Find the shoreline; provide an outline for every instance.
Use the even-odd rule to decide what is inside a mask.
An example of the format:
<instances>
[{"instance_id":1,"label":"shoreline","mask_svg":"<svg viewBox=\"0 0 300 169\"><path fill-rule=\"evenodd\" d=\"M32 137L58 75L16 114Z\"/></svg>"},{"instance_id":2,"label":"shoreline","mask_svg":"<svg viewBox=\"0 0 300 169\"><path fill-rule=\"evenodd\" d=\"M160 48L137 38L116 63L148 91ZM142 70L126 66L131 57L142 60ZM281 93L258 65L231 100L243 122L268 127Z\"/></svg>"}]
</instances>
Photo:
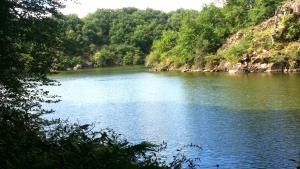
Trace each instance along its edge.
<instances>
[{"instance_id":1,"label":"shoreline","mask_svg":"<svg viewBox=\"0 0 300 169\"><path fill-rule=\"evenodd\" d=\"M299 63L292 65L287 61L273 62L266 62L262 61L258 62L252 61L254 62L241 61L238 63L231 63L227 61L222 61L217 64L213 65L206 64L201 66L184 64L184 65L177 67L176 67L171 64L166 64L162 63L152 67L149 67L149 71L158 72L170 71L191 72L217 72L238 73L291 73L295 73L300 72L300 65Z\"/></svg>"},{"instance_id":2,"label":"shoreline","mask_svg":"<svg viewBox=\"0 0 300 169\"><path fill-rule=\"evenodd\" d=\"M280 70L282 69L259 71L247 71L244 69L228 69L228 68L223 70L213 69L202 69L198 68L196 69L192 68L188 68L185 66L177 68L167 68L163 69L158 67L148 67L144 65L133 65L131 66L119 66L105 67L85 68L78 69L74 70L75 69L67 70L52 70L48 73L51 75L54 75L62 73L74 72L91 71L99 70L102 71L108 71L112 70L117 71L115 70L130 69L143 69L147 72L171 72L192 73L221 73L236 74L263 73L286 73L284 74L293 73L300 73L300 68L296 69L288 69Z\"/></svg>"},{"instance_id":3,"label":"shoreline","mask_svg":"<svg viewBox=\"0 0 300 169\"><path fill-rule=\"evenodd\" d=\"M148 71L151 72L173 72L190 73L188 72L195 73L226 73L233 74L238 73L242 74L257 73L300 73L300 69L286 70L280 71L274 70L268 71L246 71L232 70L224 71L201 69L174 69L162 70L158 70L155 68L149 68Z\"/></svg>"}]
</instances>

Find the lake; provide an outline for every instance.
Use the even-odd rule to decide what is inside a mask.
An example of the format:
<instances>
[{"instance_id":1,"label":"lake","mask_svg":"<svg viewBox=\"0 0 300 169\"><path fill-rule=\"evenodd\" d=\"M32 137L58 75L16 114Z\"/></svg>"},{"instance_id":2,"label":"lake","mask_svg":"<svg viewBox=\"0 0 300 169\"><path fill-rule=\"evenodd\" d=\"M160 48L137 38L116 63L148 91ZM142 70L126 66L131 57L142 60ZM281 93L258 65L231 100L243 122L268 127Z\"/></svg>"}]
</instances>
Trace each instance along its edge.
<instances>
[{"instance_id":1,"label":"lake","mask_svg":"<svg viewBox=\"0 0 300 169\"><path fill-rule=\"evenodd\" d=\"M46 106L57 111L46 118L60 118L82 123L94 123L97 129L110 127L133 143L147 140L156 143L168 142L168 147L166 155L174 154L176 149L190 143L197 144L203 148L200 152L187 151L188 155L201 157L202 168L215 168L218 163L221 169L230 168L295 168L295 163L288 159L299 159L300 147L300 74L242 74L210 73L148 72L142 67L127 67L123 68L110 68L65 72L49 77L59 81L62 85L47 88L51 93L60 95L62 100L60 103Z\"/></svg>"}]
</instances>

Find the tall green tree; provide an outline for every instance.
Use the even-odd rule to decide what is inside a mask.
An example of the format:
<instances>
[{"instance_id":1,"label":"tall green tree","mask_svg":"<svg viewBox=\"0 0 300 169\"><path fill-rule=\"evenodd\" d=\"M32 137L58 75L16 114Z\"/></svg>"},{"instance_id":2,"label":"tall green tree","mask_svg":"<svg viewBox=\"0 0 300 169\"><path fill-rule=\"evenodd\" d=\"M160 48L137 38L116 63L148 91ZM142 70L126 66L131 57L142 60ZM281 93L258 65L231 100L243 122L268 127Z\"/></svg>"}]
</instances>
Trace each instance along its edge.
<instances>
[{"instance_id":1,"label":"tall green tree","mask_svg":"<svg viewBox=\"0 0 300 169\"><path fill-rule=\"evenodd\" d=\"M169 14L168 23L169 30L175 31L178 38L175 45L167 51L162 52L163 46L169 46L169 43L164 40L164 36L160 39L155 41L151 51L146 60L148 65L158 65L161 63L171 66L181 66L185 64L192 65L205 62L204 57L216 53L227 37L241 29L256 24L273 15L283 1L284 0L225 0L222 7L218 7L213 4L205 5L200 12L180 9Z\"/></svg>"},{"instance_id":2,"label":"tall green tree","mask_svg":"<svg viewBox=\"0 0 300 169\"><path fill-rule=\"evenodd\" d=\"M0 52L0 86L8 90L13 90L21 88L24 81L28 80L28 78L45 79L45 75L49 70L56 54L56 51L60 48L57 36L59 30L60 30L55 21L46 16L51 14L56 15L59 7L62 7L62 3L56 0L34 1L21 1L1 0L0 16L1 23L0 26L0 41L1 45Z\"/></svg>"}]
</instances>

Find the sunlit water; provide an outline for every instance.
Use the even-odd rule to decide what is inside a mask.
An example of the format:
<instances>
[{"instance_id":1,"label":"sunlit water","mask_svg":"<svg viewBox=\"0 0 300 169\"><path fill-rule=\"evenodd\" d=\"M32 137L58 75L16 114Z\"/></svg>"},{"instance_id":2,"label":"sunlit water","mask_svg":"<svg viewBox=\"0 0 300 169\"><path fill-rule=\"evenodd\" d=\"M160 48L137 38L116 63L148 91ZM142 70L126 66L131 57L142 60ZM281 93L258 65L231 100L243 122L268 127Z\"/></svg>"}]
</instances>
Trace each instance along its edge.
<instances>
[{"instance_id":1,"label":"sunlit water","mask_svg":"<svg viewBox=\"0 0 300 169\"><path fill-rule=\"evenodd\" d=\"M167 155L174 154L176 149L191 143L199 145L204 149L198 155L201 159L201 167L206 168L216 168L216 163L222 168L295 168L295 163L288 159L299 159L300 147L300 74L243 74L233 75L222 73L153 73L145 71L141 68L132 67L130 68L114 68L61 73L61 74L49 76L61 82L61 86L48 88L52 93L62 96L60 103L46 106L55 109L56 113L46 118L60 118L83 123L94 123L98 129L109 127L122 134L130 141L134 143L146 140L161 143L165 140L168 144ZM195 155L192 151L187 154Z\"/></svg>"}]
</instances>

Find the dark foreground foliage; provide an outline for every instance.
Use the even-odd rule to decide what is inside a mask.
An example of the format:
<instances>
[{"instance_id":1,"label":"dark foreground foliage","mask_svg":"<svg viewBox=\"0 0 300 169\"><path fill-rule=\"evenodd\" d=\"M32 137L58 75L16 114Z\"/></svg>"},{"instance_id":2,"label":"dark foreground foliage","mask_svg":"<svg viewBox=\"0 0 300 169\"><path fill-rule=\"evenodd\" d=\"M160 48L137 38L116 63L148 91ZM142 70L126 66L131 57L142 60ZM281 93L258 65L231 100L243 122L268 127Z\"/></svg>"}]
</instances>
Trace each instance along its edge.
<instances>
[{"instance_id":1,"label":"dark foreground foliage","mask_svg":"<svg viewBox=\"0 0 300 169\"><path fill-rule=\"evenodd\" d=\"M148 142L144 142L137 144L131 144L126 140L112 130L106 129L94 132L92 125L87 125L71 124L59 121L60 120L50 122L42 119L35 115L21 110L12 109L8 107L0 107L0 160L1 158L0 168L6 169L53 169L57 168L72 169L138 169L185 168L197 168L196 162L200 159L190 159L180 150L178 154L174 157L173 161L167 164L164 160L159 157L159 153L166 148L166 144L159 145L155 145ZM190 144L188 147L198 147Z\"/></svg>"},{"instance_id":2,"label":"dark foreground foliage","mask_svg":"<svg viewBox=\"0 0 300 169\"><path fill-rule=\"evenodd\" d=\"M145 142L134 145L129 144L126 140L118 138L120 136L110 130L105 130L97 132L91 131L90 125L84 125L61 123L56 123L54 127L47 131L43 130L41 125L37 124L36 118L27 113L12 109L6 108L1 108L0 127L0 160L1 158L0 168L25 169L50 169L59 168L72 169L76 168L81 169L97 168L105 169L122 168L126 169L143 168L167 168L155 158L152 153L159 151L161 147Z\"/></svg>"}]
</instances>

